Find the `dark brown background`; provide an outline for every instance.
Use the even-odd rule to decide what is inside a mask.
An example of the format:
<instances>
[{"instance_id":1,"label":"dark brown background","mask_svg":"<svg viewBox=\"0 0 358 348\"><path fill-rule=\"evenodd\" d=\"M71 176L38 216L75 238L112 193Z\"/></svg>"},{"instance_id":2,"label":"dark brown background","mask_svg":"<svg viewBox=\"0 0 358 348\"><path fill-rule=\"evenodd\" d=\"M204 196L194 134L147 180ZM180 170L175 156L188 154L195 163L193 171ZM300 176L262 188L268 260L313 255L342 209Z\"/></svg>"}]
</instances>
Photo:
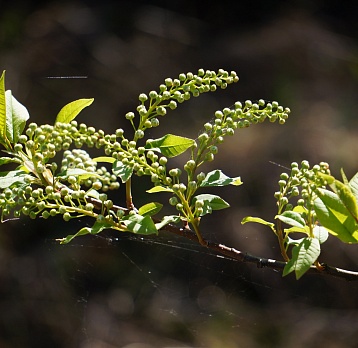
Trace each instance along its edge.
<instances>
[{"instance_id":1,"label":"dark brown background","mask_svg":"<svg viewBox=\"0 0 358 348\"><path fill-rule=\"evenodd\" d=\"M206 237L264 257L280 258L276 242L269 229L256 225L241 226L240 221L246 214L272 219L275 213L273 195L281 168L268 162L273 161L285 166L306 159L313 163L328 161L335 175L343 167L350 178L357 170L357 123L358 37L357 6L337 1L223 1L210 3L206 1L82 1L7 1L0 6L0 70L6 69L6 86L29 110L32 122L52 124L62 105L79 98L95 97L95 103L78 117L79 121L110 132L119 127L127 128L123 115L137 107L137 94L156 89L165 78L201 68L215 70L221 68L238 71L240 82L224 91L205 95L186 103L163 119L161 127L150 135L154 137L170 132L195 138L204 122L212 117L214 111L247 99L277 100L293 112L286 126L263 124L238 132L224 143L215 162L207 170L217 168L232 176L241 175L244 185L236 189L222 190L220 195L232 204L232 209L214 214L202 222ZM179 238L165 235L148 242L107 232L100 238L83 237L66 246L59 246L54 239L74 232L88 221L64 224L61 220L31 221L25 219L0 225L0 347L116 347L139 348L162 347L355 347L358 340L357 285L325 277L307 276L298 282L292 277L282 278L280 274L212 256L206 251ZM323 247L322 260L336 266L357 269L357 247L344 245L331 237ZM149 199L139 194L147 183L138 182L136 197L138 206ZM88 79L49 79L45 77L83 75Z\"/></svg>"}]
</instances>

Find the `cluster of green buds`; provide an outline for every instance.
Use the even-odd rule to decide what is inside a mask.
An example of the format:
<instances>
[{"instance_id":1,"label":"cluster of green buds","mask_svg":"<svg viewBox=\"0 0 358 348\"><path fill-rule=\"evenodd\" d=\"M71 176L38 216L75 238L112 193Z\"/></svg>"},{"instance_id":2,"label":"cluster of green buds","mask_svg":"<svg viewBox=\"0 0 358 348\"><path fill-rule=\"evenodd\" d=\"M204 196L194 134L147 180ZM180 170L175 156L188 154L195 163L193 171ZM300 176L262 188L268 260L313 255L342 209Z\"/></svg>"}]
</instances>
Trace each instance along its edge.
<instances>
[{"instance_id":1,"label":"cluster of green buds","mask_svg":"<svg viewBox=\"0 0 358 348\"><path fill-rule=\"evenodd\" d=\"M139 116L139 122L137 127L134 123L135 113L131 112L126 114L126 118L131 122L135 132L134 140L142 139L145 129L159 126L159 117L166 115L168 109L172 110L177 108L177 104L188 100L192 97L197 97L203 93L216 91L217 88L225 89L228 85L240 81L235 71L229 72L221 69L217 72L209 70L199 69L197 74L189 73L183 73L174 79L169 78L165 79L164 84L159 85L159 91L151 91L147 94L143 93L139 95L139 100L141 104L137 107L137 112Z\"/></svg>"},{"instance_id":2,"label":"cluster of green buds","mask_svg":"<svg viewBox=\"0 0 358 348\"><path fill-rule=\"evenodd\" d=\"M104 166L97 168L97 162L91 158L87 151L80 149L64 150L59 179L62 173L66 180L70 184L75 188L78 188L82 186L89 187L97 191L101 190L105 192L109 190L113 190L118 189L120 185L117 176L112 173Z\"/></svg>"},{"instance_id":3,"label":"cluster of green buds","mask_svg":"<svg viewBox=\"0 0 358 348\"><path fill-rule=\"evenodd\" d=\"M315 192L317 188L324 188L327 184L324 178L324 175L330 175L330 171L329 166L326 162L322 162L311 167L307 160L303 160L300 167L295 161L291 165L291 170L290 174L282 173L278 182L280 190L274 193L274 195L277 200L278 212L279 214L286 210L293 210L293 205L290 201L293 197L297 197L297 205L307 208L310 212L313 209L312 204L314 198Z\"/></svg>"},{"instance_id":4,"label":"cluster of green buds","mask_svg":"<svg viewBox=\"0 0 358 348\"><path fill-rule=\"evenodd\" d=\"M214 156L218 153L218 145L224 142L224 136L233 136L236 130L240 128L246 128L253 124L262 123L268 118L271 123L277 121L281 124L284 124L290 113L290 109L280 106L277 102L267 103L262 99L255 103L247 99L243 105L241 102L236 102L233 108L226 108L215 112L214 121L208 122L204 125L204 131L199 135L198 140L199 144L196 150L196 166L200 165L203 162L209 162L214 160Z\"/></svg>"}]
</instances>

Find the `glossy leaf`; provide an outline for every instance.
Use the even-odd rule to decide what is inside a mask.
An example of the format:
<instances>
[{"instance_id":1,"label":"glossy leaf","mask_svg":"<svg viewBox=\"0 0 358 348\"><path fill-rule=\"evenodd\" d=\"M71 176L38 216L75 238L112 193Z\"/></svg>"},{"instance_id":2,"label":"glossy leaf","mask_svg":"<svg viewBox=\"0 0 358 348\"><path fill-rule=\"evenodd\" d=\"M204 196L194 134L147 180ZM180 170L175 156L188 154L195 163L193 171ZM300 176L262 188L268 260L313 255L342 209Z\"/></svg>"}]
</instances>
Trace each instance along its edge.
<instances>
[{"instance_id":1,"label":"glossy leaf","mask_svg":"<svg viewBox=\"0 0 358 348\"><path fill-rule=\"evenodd\" d=\"M280 220L288 225L297 227L304 228L305 224L305 221L299 213L292 211L286 211L279 215L276 215L275 218Z\"/></svg>"},{"instance_id":2,"label":"glossy leaf","mask_svg":"<svg viewBox=\"0 0 358 348\"><path fill-rule=\"evenodd\" d=\"M202 200L204 203L202 216L203 216L207 214L211 214L213 210L219 210L224 209L230 207L230 205L224 200L220 197L216 195L208 194L199 194L201 195L196 195L193 199L194 204L196 200Z\"/></svg>"},{"instance_id":3,"label":"glossy leaf","mask_svg":"<svg viewBox=\"0 0 358 348\"><path fill-rule=\"evenodd\" d=\"M271 222L269 222L261 218L248 216L244 218L243 218L241 222L241 224L244 224L250 222L258 223L269 227L275 232L275 224Z\"/></svg>"},{"instance_id":4,"label":"glossy leaf","mask_svg":"<svg viewBox=\"0 0 358 348\"><path fill-rule=\"evenodd\" d=\"M358 174L357 172L349 182L349 187L351 188L352 192L352 193L357 201L358 201Z\"/></svg>"},{"instance_id":5,"label":"glossy leaf","mask_svg":"<svg viewBox=\"0 0 358 348\"><path fill-rule=\"evenodd\" d=\"M201 183L200 186L203 187L224 186L231 185L238 186L242 184L240 177L231 178L227 176L220 170L215 170L208 173L205 178Z\"/></svg>"},{"instance_id":6,"label":"glossy leaf","mask_svg":"<svg viewBox=\"0 0 358 348\"><path fill-rule=\"evenodd\" d=\"M152 202L144 205L138 209L138 213L143 216L152 216L156 214L162 209L163 205L163 204L156 202Z\"/></svg>"},{"instance_id":7,"label":"glossy leaf","mask_svg":"<svg viewBox=\"0 0 358 348\"><path fill-rule=\"evenodd\" d=\"M129 179L132 175L133 171L133 167L123 164L123 162L116 160L113 164L112 170L115 175L120 178L123 183L124 183L129 180Z\"/></svg>"},{"instance_id":8,"label":"glossy leaf","mask_svg":"<svg viewBox=\"0 0 358 348\"><path fill-rule=\"evenodd\" d=\"M94 235L99 233L105 229L111 228L111 225L106 223L102 223L97 221L94 224L91 228L89 227L85 227L80 230L75 234L73 235L69 235L65 238L59 239L61 245L62 244L66 244L72 241L74 238L85 235L90 234Z\"/></svg>"},{"instance_id":9,"label":"glossy leaf","mask_svg":"<svg viewBox=\"0 0 358 348\"><path fill-rule=\"evenodd\" d=\"M340 199L346 208L350 213L355 220L358 221L358 207L356 199L352 192L350 187L341 182L337 180L336 179L333 186L332 184L332 187L334 191Z\"/></svg>"},{"instance_id":10,"label":"glossy leaf","mask_svg":"<svg viewBox=\"0 0 358 348\"><path fill-rule=\"evenodd\" d=\"M296 276L297 280L301 278L303 275L311 266L317 259L320 253L320 244L317 238L304 238L299 244L293 247L292 252L292 257L285 267L283 273L283 277L290 273L294 271Z\"/></svg>"},{"instance_id":11,"label":"glossy leaf","mask_svg":"<svg viewBox=\"0 0 358 348\"><path fill-rule=\"evenodd\" d=\"M4 70L0 78L0 142L4 145L8 143L6 136L6 107L5 86L5 72Z\"/></svg>"},{"instance_id":12,"label":"glossy leaf","mask_svg":"<svg viewBox=\"0 0 358 348\"><path fill-rule=\"evenodd\" d=\"M67 168L65 175L66 177L71 176L76 176L80 179L78 180L85 180L92 177L96 177L100 178L101 176L98 174L94 172L90 172L83 169L77 168L69 168L68 170Z\"/></svg>"},{"instance_id":13,"label":"glossy leaf","mask_svg":"<svg viewBox=\"0 0 358 348\"><path fill-rule=\"evenodd\" d=\"M128 215L124 217L121 221L125 224L129 232L133 232L133 233L145 235L155 234L159 233L153 221L150 216L143 216L138 214L134 214L132 215Z\"/></svg>"},{"instance_id":14,"label":"glossy leaf","mask_svg":"<svg viewBox=\"0 0 358 348\"><path fill-rule=\"evenodd\" d=\"M327 230L327 229L322 226L318 226L318 225L313 228L313 233L315 237L316 238L318 239L320 244L324 243L328 238L329 234Z\"/></svg>"},{"instance_id":15,"label":"glossy leaf","mask_svg":"<svg viewBox=\"0 0 358 348\"><path fill-rule=\"evenodd\" d=\"M98 163L100 162L104 163L108 163L113 164L115 162L115 158L107 156L100 156L102 157L97 157L92 159L93 161Z\"/></svg>"},{"instance_id":16,"label":"glossy leaf","mask_svg":"<svg viewBox=\"0 0 358 348\"><path fill-rule=\"evenodd\" d=\"M352 216L340 199L334 192L324 189L317 189L316 193L319 197L314 200L314 208L318 219L321 225L327 229L329 233L335 236L345 243L358 243L358 225L356 221Z\"/></svg>"},{"instance_id":17,"label":"glossy leaf","mask_svg":"<svg viewBox=\"0 0 358 348\"><path fill-rule=\"evenodd\" d=\"M16 143L19 137L22 133L26 125L26 122L30 117L28 112L25 106L18 102L12 95L11 90L7 90L5 93L6 101L6 136L8 140L12 143Z\"/></svg>"},{"instance_id":18,"label":"glossy leaf","mask_svg":"<svg viewBox=\"0 0 358 348\"><path fill-rule=\"evenodd\" d=\"M10 187L12 184L17 183L25 183L25 177L28 176L25 171L19 170L13 170L15 171L4 172L0 172L0 188L2 189Z\"/></svg>"},{"instance_id":19,"label":"glossy leaf","mask_svg":"<svg viewBox=\"0 0 358 348\"><path fill-rule=\"evenodd\" d=\"M170 215L168 216L164 216L161 222L155 224L155 225L158 231L159 230L165 226L171 223L176 223L180 222L180 216L174 215Z\"/></svg>"},{"instance_id":20,"label":"glossy leaf","mask_svg":"<svg viewBox=\"0 0 358 348\"><path fill-rule=\"evenodd\" d=\"M12 157L0 157L0 166L5 164L12 163L16 163L20 164L21 162L21 160L15 157L11 158Z\"/></svg>"},{"instance_id":21,"label":"glossy leaf","mask_svg":"<svg viewBox=\"0 0 358 348\"><path fill-rule=\"evenodd\" d=\"M153 140L149 143L146 144L145 149L159 152L167 157L174 157L180 155L195 144L195 140L184 137L179 136L170 134L168 134L160 138Z\"/></svg>"},{"instance_id":22,"label":"glossy leaf","mask_svg":"<svg viewBox=\"0 0 358 348\"><path fill-rule=\"evenodd\" d=\"M92 104L94 100L94 98L89 98L91 99L81 99L71 102L63 107L58 114L56 118L56 122L65 123L69 123L76 118L77 115L86 107Z\"/></svg>"},{"instance_id":23,"label":"glossy leaf","mask_svg":"<svg viewBox=\"0 0 358 348\"><path fill-rule=\"evenodd\" d=\"M168 192L172 193L173 191L172 189L158 185L159 186L155 186L145 192L149 193L153 193L164 192Z\"/></svg>"}]
</instances>

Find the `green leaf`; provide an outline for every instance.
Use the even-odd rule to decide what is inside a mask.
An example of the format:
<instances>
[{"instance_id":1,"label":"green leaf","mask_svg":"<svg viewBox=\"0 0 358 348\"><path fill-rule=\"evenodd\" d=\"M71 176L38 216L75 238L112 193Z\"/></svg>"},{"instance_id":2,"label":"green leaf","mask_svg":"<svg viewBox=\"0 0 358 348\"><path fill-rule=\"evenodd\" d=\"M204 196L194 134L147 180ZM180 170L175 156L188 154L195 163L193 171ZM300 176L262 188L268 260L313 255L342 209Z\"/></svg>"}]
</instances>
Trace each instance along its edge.
<instances>
[{"instance_id":1,"label":"green leaf","mask_svg":"<svg viewBox=\"0 0 358 348\"><path fill-rule=\"evenodd\" d=\"M304 238L301 242L292 249L292 257L285 267L283 273L283 277L295 270L296 278L298 281L303 275L311 266L317 259L320 253L320 244L317 238Z\"/></svg>"},{"instance_id":2,"label":"green leaf","mask_svg":"<svg viewBox=\"0 0 358 348\"><path fill-rule=\"evenodd\" d=\"M7 145L8 141L6 137L6 107L5 86L5 71L3 71L3 72L0 79L0 142L5 146Z\"/></svg>"},{"instance_id":3,"label":"green leaf","mask_svg":"<svg viewBox=\"0 0 358 348\"><path fill-rule=\"evenodd\" d=\"M181 221L180 216L175 215L172 215L168 216L164 216L161 222L155 224L155 225L157 229L158 230L162 229L165 226L171 223L177 223Z\"/></svg>"},{"instance_id":4,"label":"green leaf","mask_svg":"<svg viewBox=\"0 0 358 348\"><path fill-rule=\"evenodd\" d=\"M143 216L152 216L156 214L162 209L163 205L163 204L156 202L152 202L147 204L146 204L139 208L138 213Z\"/></svg>"},{"instance_id":5,"label":"green leaf","mask_svg":"<svg viewBox=\"0 0 358 348\"><path fill-rule=\"evenodd\" d=\"M244 218L243 218L241 222L241 224L244 224L249 222L253 222L261 224L270 227L275 233L275 224L271 222L269 222L261 218L248 216Z\"/></svg>"},{"instance_id":6,"label":"green leaf","mask_svg":"<svg viewBox=\"0 0 358 348\"><path fill-rule=\"evenodd\" d=\"M151 150L159 152L165 156L171 158L169 157L174 157L180 155L195 144L195 140L184 137L179 136L170 134L168 134L160 138L153 140L147 143L145 147L147 150Z\"/></svg>"},{"instance_id":7,"label":"green leaf","mask_svg":"<svg viewBox=\"0 0 358 348\"><path fill-rule=\"evenodd\" d=\"M0 157L0 166L5 164L12 163L16 163L20 164L21 162L21 160L15 157Z\"/></svg>"},{"instance_id":8,"label":"green leaf","mask_svg":"<svg viewBox=\"0 0 358 348\"><path fill-rule=\"evenodd\" d=\"M99 163L97 162L109 163L113 164L115 162L115 158L106 156L100 156L102 157L97 157L92 159L93 161Z\"/></svg>"},{"instance_id":9,"label":"green leaf","mask_svg":"<svg viewBox=\"0 0 358 348\"><path fill-rule=\"evenodd\" d=\"M71 102L63 107L58 114L55 122L65 123L69 123L86 107L92 104L94 100L94 98L89 98L91 99L79 99L72 102Z\"/></svg>"},{"instance_id":10,"label":"green leaf","mask_svg":"<svg viewBox=\"0 0 358 348\"><path fill-rule=\"evenodd\" d=\"M358 207L356 199L352 192L350 187L337 180L335 180L334 184L330 185L334 191L338 196L346 208L357 222L358 222Z\"/></svg>"},{"instance_id":11,"label":"green leaf","mask_svg":"<svg viewBox=\"0 0 358 348\"><path fill-rule=\"evenodd\" d=\"M15 171L1 172L0 173L0 188L2 189L10 187L12 184L17 183L25 183L25 179L28 175L24 171L20 170L13 170Z\"/></svg>"},{"instance_id":12,"label":"green leaf","mask_svg":"<svg viewBox=\"0 0 358 348\"><path fill-rule=\"evenodd\" d=\"M316 238L318 239L320 244L324 243L328 238L329 234L327 230L327 229L322 226L318 226L318 225L313 228L313 233L315 237Z\"/></svg>"},{"instance_id":13,"label":"green leaf","mask_svg":"<svg viewBox=\"0 0 358 348\"><path fill-rule=\"evenodd\" d=\"M232 185L238 186L242 184L240 177L231 178L227 176L220 170L215 170L208 173L203 181L201 182L200 186L203 187L223 186Z\"/></svg>"},{"instance_id":14,"label":"green leaf","mask_svg":"<svg viewBox=\"0 0 358 348\"><path fill-rule=\"evenodd\" d=\"M198 200L204 201L203 212L201 216L212 213L212 210L219 210L224 209L230 207L230 205L220 197L216 195L208 194L203 194L193 197L193 205Z\"/></svg>"},{"instance_id":15,"label":"green leaf","mask_svg":"<svg viewBox=\"0 0 358 348\"><path fill-rule=\"evenodd\" d=\"M11 90L7 90L5 93L6 103L6 136L8 140L12 143L16 143L19 137L22 133L25 127L26 122L29 118L29 114L25 106L18 102L12 95Z\"/></svg>"},{"instance_id":16,"label":"green leaf","mask_svg":"<svg viewBox=\"0 0 358 348\"><path fill-rule=\"evenodd\" d=\"M65 238L59 239L57 240L60 241L60 244L66 244L72 241L76 237L85 235L90 234L94 235L99 233L105 229L111 228L111 225L107 223L103 223L96 221L92 227L93 228L85 227L83 228L73 235L69 235Z\"/></svg>"},{"instance_id":17,"label":"green leaf","mask_svg":"<svg viewBox=\"0 0 358 348\"><path fill-rule=\"evenodd\" d=\"M128 215L124 217L121 221L125 224L129 232L145 235L155 234L159 233L153 221L150 216L143 216L138 214L134 214L132 215Z\"/></svg>"},{"instance_id":18,"label":"green leaf","mask_svg":"<svg viewBox=\"0 0 358 348\"><path fill-rule=\"evenodd\" d=\"M335 236L345 243L358 243L358 225L356 221L352 216L340 199L335 193L325 189L317 189L316 192L318 196L314 201L314 208L318 219L321 225L327 229L329 233Z\"/></svg>"},{"instance_id":19,"label":"green leaf","mask_svg":"<svg viewBox=\"0 0 358 348\"><path fill-rule=\"evenodd\" d=\"M119 160L116 160L113 164L112 169L113 173L122 180L123 184L124 183L129 180L132 175L133 171L133 167L123 164L124 163Z\"/></svg>"},{"instance_id":20,"label":"green leaf","mask_svg":"<svg viewBox=\"0 0 358 348\"><path fill-rule=\"evenodd\" d=\"M299 213L292 211L286 211L279 215L275 215L275 219L278 219L287 224L291 226L293 226L302 228L306 225L305 221Z\"/></svg>"},{"instance_id":21,"label":"green leaf","mask_svg":"<svg viewBox=\"0 0 358 348\"><path fill-rule=\"evenodd\" d=\"M169 192L172 193L173 191L172 189L158 185L159 186L155 186L145 192L149 193L165 192Z\"/></svg>"},{"instance_id":22,"label":"green leaf","mask_svg":"<svg viewBox=\"0 0 358 348\"><path fill-rule=\"evenodd\" d=\"M349 182L349 187L351 188L352 192L355 197L355 198L358 202L358 174L357 172Z\"/></svg>"},{"instance_id":23,"label":"green leaf","mask_svg":"<svg viewBox=\"0 0 358 348\"><path fill-rule=\"evenodd\" d=\"M83 169L77 168L70 168L66 170L65 175L66 177L71 176L76 176L80 179L78 180L85 180L89 178L94 177L100 178L101 176L98 174L94 172L90 172Z\"/></svg>"}]
</instances>

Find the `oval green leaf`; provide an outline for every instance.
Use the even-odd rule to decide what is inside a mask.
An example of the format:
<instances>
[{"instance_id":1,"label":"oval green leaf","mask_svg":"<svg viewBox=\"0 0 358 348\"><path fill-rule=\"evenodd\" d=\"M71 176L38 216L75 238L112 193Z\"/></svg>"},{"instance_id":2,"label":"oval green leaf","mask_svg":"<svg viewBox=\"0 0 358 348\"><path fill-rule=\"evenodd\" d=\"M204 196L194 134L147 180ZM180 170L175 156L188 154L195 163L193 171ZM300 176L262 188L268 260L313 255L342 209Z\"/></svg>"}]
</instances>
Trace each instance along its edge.
<instances>
[{"instance_id":1,"label":"oval green leaf","mask_svg":"<svg viewBox=\"0 0 358 348\"><path fill-rule=\"evenodd\" d=\"M156 214L162 209L163 205L163 204L156 202L152 202L144 205L138 209L138 213L143 216L152 216Z\"/></svg>"},{"instance_id":2,"label":"oval green leaf","mask_svg":"<svg viewBox=\"0 0 358 348\"><path fill-rule=\"evenodd\" d=\"M231 178L227 176L220 170L215 170L208 173L205 178L201 183L200 186L203 187L224 186L231 185L238 186L242 184L241 178L239 177Z\"/></svg>"},{"instance_id":3,"label":"oval green leaf","mask_svg":"<svg viewBox=\"0 0 358 348\"><path fill-rule=\"evenodd\" d=\"M5 93L6 103L6 136L8 140L12 143L16 143L19 137L22 133L25 127L26 123L30 116L27 109L12 96L11 90L7 90Z\"/></svg>"},{"instance_id":4,"label":"oval green leaf","mask_svg":"<svg viewBox=\"0 0 358 348\"><path fill-rule=\"evenodd\" d=\"M65 123L69 123L86 107L92 104L94 100L94 98L89 98L91 99L81 99L71 102L63 107L58 114L55 122Z\"/></svg>"},{"instance_id":5,"label":"oval green leaf","mask_svg":"<svg viewBox=\"0 0 358 348\"><path fill-rule=\"evenodd\" d=\"M305 224L305 221L299 213L292 211L286 211L279 215L276 215L275 218L280 220L285 223L291 226L297 227L304 228Z\"/></svg>"},{"instance_id":6,"label":"oval green leaf","mask_svg":"<svg viewBox=\"0 0 358 348\"><path fill-rule=\"evenodd\" d=\"M356 221L352 216L340 199L334 192L324 189L317 189L316 192L318 196L314 201L314 208L318 219L321 225L327 229L329 233L335 236L345 243L358 243L358 225Z\"/></svg>"},{"instance_id":7,"label":"oval green leaf","mask_svg":"<svg viewBox=\"0 0 358 348\"><path fill-rule=\"evenodd\" d=\"M292 250L292 257L290 261L286 265L283 272L283 276L287 275L293 271L295 271L296 279L300 279L304 274L311 266L317 259L320 253L320 244L317 238L304 238L301 243L295 246Z\"/></svg>"},{"instance_id":8,"label":"oval green leaf","mask_svg":"<svg viewBox=\"0 0 358 348\"><path fill-rule=\"evenodd\" d=\"M195 144L195 140L184 137L179 136L170 134L168 134L158 139L147 142L145 149L159 152L165 156L171 158L180 155Z\"/></svg>"}]
</instances>

